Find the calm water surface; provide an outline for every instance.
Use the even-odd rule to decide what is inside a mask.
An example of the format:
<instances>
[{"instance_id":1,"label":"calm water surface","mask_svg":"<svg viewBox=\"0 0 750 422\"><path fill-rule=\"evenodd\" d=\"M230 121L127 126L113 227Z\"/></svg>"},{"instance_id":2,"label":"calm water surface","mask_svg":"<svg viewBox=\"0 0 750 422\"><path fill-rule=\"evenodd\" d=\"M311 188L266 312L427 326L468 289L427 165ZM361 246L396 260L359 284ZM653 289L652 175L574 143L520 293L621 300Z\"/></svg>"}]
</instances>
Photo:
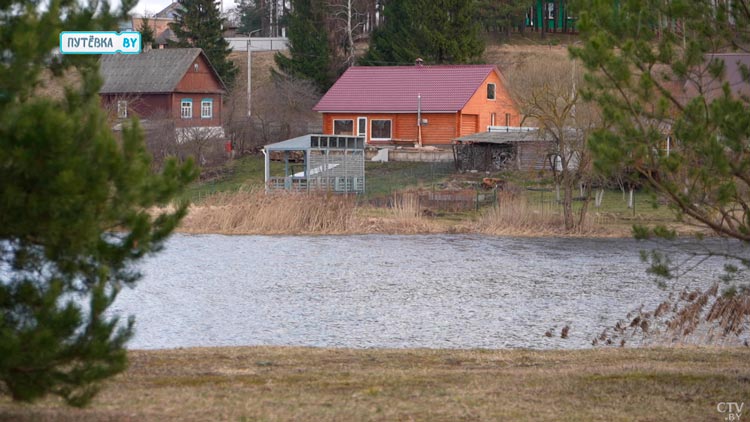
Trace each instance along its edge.
<instances>
[{"instance_id":1,"label":"calm water surface","mask_svg":"<svg viewBox=\"0 0 750 422\"><path fill-rule=\"evenodd\" d=\"M121 315L136 315L136 334L128 347L149 349L200 346L257 345L288 345L367 348L371 347L488 348L585 348L596 334L642 304L653 307L667 294L654 283L639 258L639 250L652 248L656 244L624 239L503 238L469 235L386 236L382 235L294 237L290 236L265 236L175 235L163 251L142 265L144 277L135 289L125 289L110 310ZM680 285L706 286L723 264L717 263L700 268L680 280ZM570 339L546 338L544 332L553 328L557 334L566 323L571 326ZM679 248L684 251L696 248L686 241Z\"/></svg>"}]
</instances>

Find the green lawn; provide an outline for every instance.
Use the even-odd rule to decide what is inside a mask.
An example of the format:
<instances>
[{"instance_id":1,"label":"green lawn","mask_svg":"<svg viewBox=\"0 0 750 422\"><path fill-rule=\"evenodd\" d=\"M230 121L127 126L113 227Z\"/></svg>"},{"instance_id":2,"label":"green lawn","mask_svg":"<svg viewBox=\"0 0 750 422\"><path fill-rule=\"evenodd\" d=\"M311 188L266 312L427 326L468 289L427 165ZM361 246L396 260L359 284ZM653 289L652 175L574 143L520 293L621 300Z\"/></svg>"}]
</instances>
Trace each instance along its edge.
<instances>
[{"instance_id":1,"label":"green lawn","mask_svg":"<svg viewBox=\"0 0 750 422\"><path fill-rule=\"evenodd\" d=\"M264 160L262 155L258 156L248 156L229 162L221 171L220 175L206 180L197 181L190 185L184 194L184 198L191 200L193 202L199 202L206 197L215 193L236 191L241 189L262 188L264 181ZM274 162L272 165L274 170L283 167L283 164Z\"/></svg>"}]
</instances>

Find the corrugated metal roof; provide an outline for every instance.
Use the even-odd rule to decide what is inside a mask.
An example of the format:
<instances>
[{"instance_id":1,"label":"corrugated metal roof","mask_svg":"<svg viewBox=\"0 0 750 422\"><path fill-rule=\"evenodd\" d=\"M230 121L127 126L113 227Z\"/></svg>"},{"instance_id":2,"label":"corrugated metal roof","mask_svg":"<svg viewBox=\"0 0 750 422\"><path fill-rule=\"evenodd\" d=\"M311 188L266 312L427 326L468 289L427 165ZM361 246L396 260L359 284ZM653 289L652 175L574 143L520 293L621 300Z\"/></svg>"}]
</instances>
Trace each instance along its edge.
<instances>
[{"instance_id":1,"label":"corrugated metal roof","mask_svg":"<svg viewBox=\"0 0 750 422\"><path fill-rule=\"evenodd\" d=\"M101 56L100 71L104 81L100 93L105 94L128 93L159 93L172 92L185 74L193 62L203 51L199 48L172 48L145 51L136 55L113 54ZM205 55L206 62L210 63Z\"/></svg>"},{"instance_id":2,"label":"corrugated metal roof","mask_svg":"<svg viewBox=\"0 0 750 422\"><path fill-rule=\"evenodd\" d=\"M374 67L362 66L349 68L339 79L314 108L316 112L417 112L417 96L421 94L421 111L426 112L456 112L462 109L492 71L499 72L494 65L443 65L439 66L406 66Z\"/></svg>"},{"instance_id":3,"label":"corrugated metal roof","mask_svg":"<svg viewBox=\"0 0 750 422\"><path fill-rule=\"evenodd\" d=\"M303 135L303 136L264 146L265 151L299 151L306 150L311 148L311 135Z\"/></svg>"},{"instance_id":4,"label":"corrugated metal roof","mask_svg":"<svg viewBox=\"0 0 750 422\"><path fill-rule=\"evenodd\" d=\"M549 131L536 129L524 131L515 131L481 132L461 137L454 139L458 143L466 144L477 143L502 144L517 142L546 141L551 143L555 139ZM582 132L573 128L567 128L564 133L567 138L572 139L583 136Z\"/></svg>"}]
</instances>

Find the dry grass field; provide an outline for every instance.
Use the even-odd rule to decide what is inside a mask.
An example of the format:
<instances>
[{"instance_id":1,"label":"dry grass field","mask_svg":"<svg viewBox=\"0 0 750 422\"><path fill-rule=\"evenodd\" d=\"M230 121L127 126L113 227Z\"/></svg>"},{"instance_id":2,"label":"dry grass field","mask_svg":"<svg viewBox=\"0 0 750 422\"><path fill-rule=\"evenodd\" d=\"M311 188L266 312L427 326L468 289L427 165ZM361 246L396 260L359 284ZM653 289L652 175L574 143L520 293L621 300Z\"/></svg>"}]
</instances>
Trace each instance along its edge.
<instances>
[{"instance_id":1,"label":"dry grass field","mask_svg":"<svg viewBox=\"0 0 750 422\"><path fill-rule=\"evenodd\" d=\"M362 350L261 347L131 351L129 370L107 383L89 409L69 409L52 398L33 405L12 404L5 398L0 399L0 421L386 421L724 421L727 415L717 412L718 402L745 402L742 420L750 417L750 348L601 349L577 351L481 350Z\"/></svg>"},{"instance_id":2,"label":"dry grass field","mask_svg":"<svg viewBox=\"0 0 750 422\"><path fill-rule=\"evenodd\" d=\"M668 219L645 206L646 215L626 216L591 209L582 226L572 231L565 230L560 209L555 204L540 202L534 195L507 195L503 192L499 193L497 205L466 213L449 213L438 215L423 207L411 196L394 197L391 207L376 207L356 202L358 198L331 194L281 193L266 195L261 188L211 194L190 207L189 213L178 228L179 232L197 234L226 234L233 235L278 234L292 235L397 234L471 233L505 236L536 237L550 236L615 238L632 236L632 224L665 224L676 230L679 235L686 236L705 231L694 225L676 221L673 217Z\"/></svg>"}]
</instances>

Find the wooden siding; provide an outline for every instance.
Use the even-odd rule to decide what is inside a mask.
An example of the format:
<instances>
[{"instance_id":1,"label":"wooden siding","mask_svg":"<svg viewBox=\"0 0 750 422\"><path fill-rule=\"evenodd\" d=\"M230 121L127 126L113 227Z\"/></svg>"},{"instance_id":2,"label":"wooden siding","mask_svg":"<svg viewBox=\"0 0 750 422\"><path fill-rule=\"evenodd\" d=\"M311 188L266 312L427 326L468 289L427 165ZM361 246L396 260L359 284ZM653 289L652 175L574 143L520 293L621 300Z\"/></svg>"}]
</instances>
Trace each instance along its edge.
<instances>
[{"instance_id":1,"label":"wooden siding","mask_svg":"<svg viewBox=\"0 0 750 422\"><path fill-rule=\"evenodd\" d=\"M492 113L495 113L495 125L506 125L506 114L510 114L510 126L520 126L521 118L519 110L505 86L498 73L492 71L461 111L462 115L470 114L479 116L478 129L473 133L486 131L487 126L491 125ZM487 84L495 83L495 100L487 99ZM472 133L465 133L462 128L461 137Z\"/></svg>"},{"instance_id":2,"label":"wooden siding","mask_svg":"<svg viewBox=\"0 0 750 422\"><path fill-rule=\"evenodd\" d=\"M367 134L366 143L371 144L385 143L389 141L372 141L371 120L391 120L392 139L418 142L417 113L398 113L386 114L382 113L372 114L364 113L354 114L332 113L323 113L323 133L328 134L333 134L334 120L352 120L356 136L357 121L358 117L367 117ZM457 136L456 125L456 115L452 113L437 114L433 113L422 114L422 119L426 119L427 123L422 128L422 136L423 144L430 145L449 144Z\"/></svg>"},{"instance_id":3,"label":"wooden siding","mask_svg":"<svg viewBox=\"0 0 750 422\"><path fill-rule=\"evenodd\" d=\"M171 94L106 94L101 96L102 105L107 111L116 115L117 111L117 102L121 100L127 101L128 105L128 117L135 115L142 119L156 119L169 118L172 116L171 107Z\"/></svg>"},{"instance_id":4,"label":"wooden siding","mask_svg":"<svg viewBox=\"0 0 750 422\"><path fill-rule=\"evenodd\" d=\"M480 131L478 127L479 116L474 114L462 114L461 117L461 122L460 126L461 128L460 132L460 136L470 135L476 133Z\"/></svg>"},{"instance_id":5,"label":"wooden siding","mask_svg":"<svg viewBox=\"0 0 750 422\"><path fill-rule=\"evenodd\" d=\"M222 120L221 116L222 110L222 102L221 95L215 94L192 93L176 92L171 95L172 116L177 127L217 127L222 125ZM201 118L201 100L208 98L213 99L213 117L209 119L205 118ZM192 99L192 119L181 119L181 103L182 99Z\"/></svg>"},{"instance_id":6,"label":"wooden siding","mask_svg":"<svg viewBox=\"0 0 750 422\"><path fill-rule=\"evenodd\" d=\"M175 92L192 93L214 93L218 94L224 92L219 80L209 67L208 62L204 59L203 55L199 55L190 66L185 74L175 89ZM196 72L194 66L198 64L198 69Z\"/></svg>"},{"instance_id":7,"label":"wooden siding","mask_svg":"<svg viewBox=\"0 0 750 422\"><path fill-rule=\"evenodd\" d=\"M453 139L457 137L457 115L454 113L444 113L442 114L423 114L423 118L428 120L427 124L422 127L422 143L425 145L449 145Z\"/></svg>"}]
</instances>

